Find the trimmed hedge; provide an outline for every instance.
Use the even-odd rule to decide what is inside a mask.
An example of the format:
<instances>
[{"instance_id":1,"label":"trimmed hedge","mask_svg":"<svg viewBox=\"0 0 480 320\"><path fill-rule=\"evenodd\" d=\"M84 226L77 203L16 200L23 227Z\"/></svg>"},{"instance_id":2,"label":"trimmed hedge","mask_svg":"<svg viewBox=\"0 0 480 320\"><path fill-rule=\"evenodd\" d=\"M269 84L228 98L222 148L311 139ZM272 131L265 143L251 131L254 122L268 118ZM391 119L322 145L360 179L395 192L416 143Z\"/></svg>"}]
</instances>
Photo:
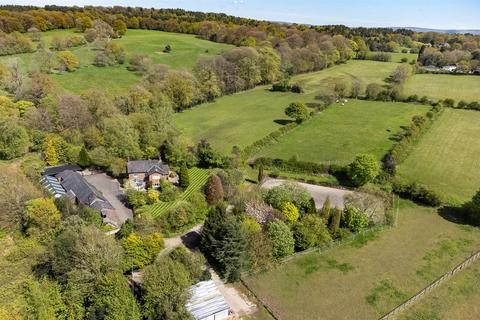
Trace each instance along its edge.
<instances>
[{"instance_id":1,"label":"trimmed hedge","mask_svg":"<svg viewBox=\"0 0 480 320\"><path fill-rule=\"evenodd\" d=\"M417 203L429 206L436 207L440 206L442 203L441 197L435 192L427 188L426 186L415 183L417 182L409 183L405 183L398 180L394 180L392 184L393 190L398 195L403 198L409 199Z\"/></svg>"},{"instance_id":2,"label":"trimmed hedge","mask_svg":"<svg viewBox=\"0 0 480 320\"><path fill-rule=\"evenodd\" d=\"M406 159L411 152L414 146L428 129L431 125L438 117L443 109L437 106L433 106L430 111L425 114L425 116L415 116L413 117L410 125L403 127L401 131L396 134L397 143L393 146L383 158L382 161L384 170L393 175L395 174L395 167Z\"/></svg>"},{"instance_id":3,"label":"trimmed hedge","mask_svg":"<svg viewBox=\"0 0 480 320\"><path fill-rule=\"evenodd\" d=\"M295 159L285 160L276 158L274 159L265 157L261 157L256 159L253 165L256 167L263 165L265 168L274 169L298 173L309 174L321 174L330 173L331 165L312 163L314 162L299 161Z\"/></svg>"}]
</instances>

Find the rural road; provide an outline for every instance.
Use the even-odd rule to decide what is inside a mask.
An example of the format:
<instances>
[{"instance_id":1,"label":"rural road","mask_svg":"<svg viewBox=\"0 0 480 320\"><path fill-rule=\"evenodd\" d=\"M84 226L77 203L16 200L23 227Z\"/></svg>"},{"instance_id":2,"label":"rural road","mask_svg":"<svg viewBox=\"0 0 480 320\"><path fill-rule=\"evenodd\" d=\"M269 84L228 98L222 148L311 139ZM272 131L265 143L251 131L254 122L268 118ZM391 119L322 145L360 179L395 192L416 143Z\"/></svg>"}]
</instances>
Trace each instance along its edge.
<instances>
[{"instance_id":1,"label":"rural road","mask_svg":"<svg viewBox=\"0 0 480 320\"><path fill-rule=\"evenodd\" d=\"M322 208L323 204L328 197L330 198L331 206L336 207L340 209L344 209L344 196L353 193L353 191L346 190L327 187L321 186L281 179L267 178L262 184L262 188L270 189L277 186L284 184L288 182L294 182L306 188L309 192L315 201L316 208L318 209Z\"/></svg>"},{"instance_id":2,"label":"rural road","mask_svg":"<svg viewBox=\"0 0 480 320\"><path fill-rule=\"evenodd\" d=\"M203 223L202 223L193 227L184 233L180 235L174 237L168 238L164 238L164 242L165 248L160 251L159 256L162 256L167 254L177 247L184 245L188 248L191 249L196 246L196 242L200 239L200 233Z\"/></svg>"}]
</instances>

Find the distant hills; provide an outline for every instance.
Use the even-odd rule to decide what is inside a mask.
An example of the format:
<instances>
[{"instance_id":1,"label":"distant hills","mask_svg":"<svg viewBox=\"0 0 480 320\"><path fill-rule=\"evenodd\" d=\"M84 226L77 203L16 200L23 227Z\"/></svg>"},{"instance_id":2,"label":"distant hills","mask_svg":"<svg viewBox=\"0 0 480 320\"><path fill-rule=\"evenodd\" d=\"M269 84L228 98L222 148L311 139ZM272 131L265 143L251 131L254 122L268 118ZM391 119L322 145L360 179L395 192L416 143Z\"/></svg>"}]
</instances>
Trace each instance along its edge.
<instances>
[{"instance_id":1,"label":"distant hills","mask_svg":"<svg viewBox=\"0 0 480 320\"><path fill-rule=\"evenodd\" d=\"M469 33L477 35L480 35L480 29L469 29L471 30L465 29L433 29L429 28L409 27L395 27L392 29L406 29L411 30L417 32L433 32L449 34L462 34Z\"/></svg>"}]
</instances>

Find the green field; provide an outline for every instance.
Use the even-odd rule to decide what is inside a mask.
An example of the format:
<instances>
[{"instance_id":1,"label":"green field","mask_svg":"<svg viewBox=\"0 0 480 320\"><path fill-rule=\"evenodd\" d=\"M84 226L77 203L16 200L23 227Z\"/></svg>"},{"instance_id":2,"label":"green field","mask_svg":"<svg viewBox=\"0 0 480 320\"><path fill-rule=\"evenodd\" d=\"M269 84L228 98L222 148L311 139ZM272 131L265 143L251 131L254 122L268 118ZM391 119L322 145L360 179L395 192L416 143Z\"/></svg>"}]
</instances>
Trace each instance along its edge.
<instances>
[{"instance_id":1,"label":"green field","mask_svg":"<svg viewBox=\"0 0 480 320\"><path fill-rule=\"evenodd\" d=\"M453 202L462 202L470 199L476 190L480 189L480 144L478 140L480 136L480 112L463 110L446 109L440 117L415 148L411 155L399 167L398 174L405 179L420 182L444 194Z\"/></svg>"},{"instance_id":2,"label":"green field","mask_svg":"<svg viewBox=\"0 0 480 320\"><path fill-rule=\"evenodd\" d=\"M292 78L292 82L301 82L306 92L302 94L270 92L266 86L228 96L218 98L215 102L200 105L176 115L174 119L178 127L194 142L204 138L211 142L214 147L224 153L230 154L232 147L236 145L242 148L267 135L288 121L284 113L285 106L294 101L315 102L314 98L322 86L328 83L327 79L335 77L356 77L367 83L375 81L381 83L394 69L397 64L369 61L360 61L356 60L320 71L296 76Z\"/></svg>"},{"instance_id":3,"label":"green field","mask_svg":"<svg viewBox=\"0 0 480 320\"><path fill-rule=\"evenodd\" d=\"M410 95L412 94L416 94L420 97L425 96L435 99L440 99L453 98L456 102L463 100L467 102L480 101L480 76L468 75L427 74L415 74L405 85L405 92Z\"/></svg>"},{"instance_id":4,"label":"green field","mask_svg":"<svg viewBox=\"0 0 480 320\"><path fill-rule=\"evenodd\" d=\"M176 69L190 70L200 57L218 54L232 46L225 44L217 43L199 39L193 35L146 30L128 30L125 36L120 39L111 40L124 46L128 53L127 58L136 52L148 55L153 64L165 64ZM140 80L140 76L126 69L127 64L118 66L99 68L92 65L96 52L90 45L69 49L79 57L80 63L80 69L72 73L56 74L50 75L60 87L72 92L79 93L92 88L103 88L112 93L120 93ZM0 62L6 62L17 57L26 70L30 69L35 64L32 60L33 54L19 54L19 55L0 57ZM43 40L48 44L55 35L62 37L75 32L72 30L56 30L43 33ZM172 47L172 51L167 54L161 52L168 43Z\"/></svg>"},{"instance_id":5,"label":"green field","mask_svg":"<svg viewBox=\"0 0 480 320\"><path fill-rule=\"evenodd\" d=\"M433 209L420 207L404 202L400 210L396 227L356 239L351 242L323 252L313 252L298 256L275 268L244 279L257 296L272 310L278 319L302 320L315 319L377 319L423 288L436 278L462 261L480 247L480 229L452 223L444 219Z\"/></svg>"},{"instance_id":6,"label":"green field","mask_svg":"<svg viewBox=\"0 0 480 320\"><path fill-rule=\"evenodd\" d=\"M390 138L400 130L400 126L409 124L411 118L415 115L427 113L428 108L422 105L390 102L377 102L361 100L351 100L343 106L335 104L306 123L296 128L287 134L279 138L278 142L261 150L259 155L274 158L288 159L296 155L299 160L315 162L342 163L349 163L357 153L370 153L381 159L394 143Z\"/></svg>"},{"instance_id":7,"label":"green field","mask_svg":"<svg viewBox=\"0 0 480 320\"><path fill-rule=\"evenodd\" d=\"M445 319L478 320L480 313L480 279L480 263L478 262L461 272L420 300L402 315L397 318L403 320L432 319Z\"/></svg>"},{"instance_id":8,"label":"green field","mask_svg":"<svg viewBox=\"0 0 480 320\"><path fill-rule=\"evenodd\" d=\"M190 183L187 189L181 195L177 200L170 202L160 202L156 204L144 207L141 209L151 213L155 217L159 216L180 201L187 200L191 194L200 189L204 186L207 181L209 175L211 171L207 169L193 168L189 169L189 173Z\"/></svg>"},{"instance_id":9,"label":"green field","mask_svg":"<svg viewBox=\"0 0 480 320\"><path fill-rule=\"evenodd\" d=\"M174 115L175 124L195 143L201 139L207 139L218 150L229 155L234 145L242 148L267 135L289 121L283 112L286 106L293 101L314 102L314 94L301 94L270 92L267 87L258 87L258 88L233 95L223 97L212 103L204 104Z\"/></svg>"},{"instance_id":10,"label":"green field","mask_svg":"<svg viewBox=\"0 0 480 320\"><path fill-rule=\"evenodd\" d=\"M388 62L382 62L363 60L351 60L344 64L337 65L320 71L299 75L292 77L292 82L301 82L306 92L318 91L320 87L328 85L328 79L340 77L345 78L358 79L362 81L365 86L372 82L376 82L380 84L385 84L385 79L398 67L398 63Z\"/></svg>"}]
</instances>

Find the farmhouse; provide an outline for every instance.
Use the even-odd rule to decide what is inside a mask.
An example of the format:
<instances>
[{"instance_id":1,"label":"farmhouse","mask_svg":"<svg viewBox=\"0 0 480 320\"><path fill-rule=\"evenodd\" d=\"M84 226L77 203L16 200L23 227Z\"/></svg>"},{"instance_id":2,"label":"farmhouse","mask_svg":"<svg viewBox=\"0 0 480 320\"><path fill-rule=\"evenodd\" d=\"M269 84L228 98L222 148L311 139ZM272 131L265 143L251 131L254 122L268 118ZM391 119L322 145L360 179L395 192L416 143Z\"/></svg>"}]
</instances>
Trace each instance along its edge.
<instances>
[{"instance_id":1,"label":"farmhouse","mask_svg":"<svg viewBox=\"0 0 480 320\"><path fill-rule=\"evenodd\" d=\"M202 281L198 283L190 288L191 297L186 306L187 310L191 313L195 320L223 320L229 318L230 309L222 294L212 280L207 281Z\"/></svg>"},{"instance_id":2,"label":"farmhouse","mask_svg":"<svg viewBox=\"0 0 480 320\"><path fill-rule=\"evenodd\" d=\"M163 163L161 159L157 160L140 160L128 161L127 166L127 170L129 182L132 187L138 190L144 189L148 186L151 186L153 188L159 188L161 179L165 179L171 182L175 182L175 173L171 171L168 165Z\"/></svg>"},{"instance_id":3,"label":"farmhouse","mask_svg":"<svg viewBox=\"0 0 480 320\"><path fill-rule=\"evenodd\" d=\"M47 168L44 172L42 179L40 181L42 185L52 193L55 198L66 197L70 199L78 205L85 206L90 208L100 213L103 219L104 223L117 227L119 226L116 217L116 213L114 208L103 196L97 189L87 182L83 176L79 173L80 167L71 164L67 165Z\"/></svg>"}]
</instances>

